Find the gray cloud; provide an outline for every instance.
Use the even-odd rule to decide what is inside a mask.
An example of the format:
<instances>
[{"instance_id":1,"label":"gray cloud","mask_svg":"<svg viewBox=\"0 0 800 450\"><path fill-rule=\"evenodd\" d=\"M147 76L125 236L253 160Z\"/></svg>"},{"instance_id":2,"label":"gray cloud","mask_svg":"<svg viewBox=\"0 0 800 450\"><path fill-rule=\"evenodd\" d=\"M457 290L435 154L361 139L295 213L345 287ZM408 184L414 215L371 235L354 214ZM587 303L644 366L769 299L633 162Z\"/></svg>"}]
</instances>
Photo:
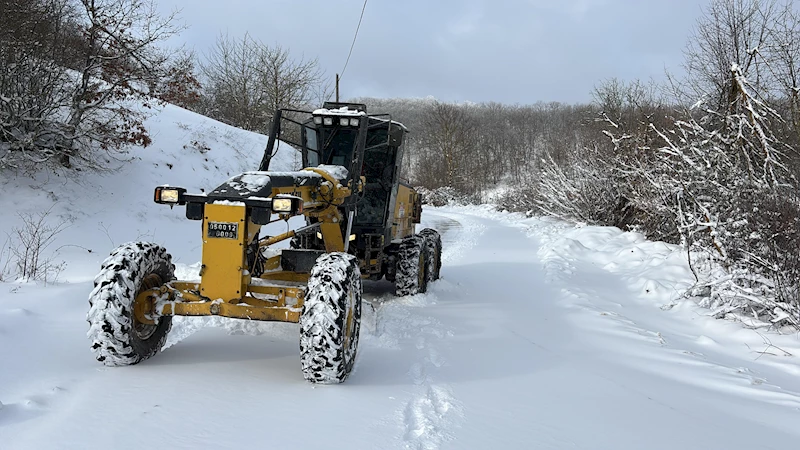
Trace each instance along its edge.
<instances>
[{"instance_id":1,"label":"gray cloud","mask_svg":"<svg viewBox=\"0 0 800 450\"><path fill-rule=\"evenodd\" d=\"M342 96L411 97L433 96L446 101L497 101L507 103L532 103L538 101L586 102L595 83L610 77L663 80L665 69L681 74L682 53L691 29L706 2L701 0L413 0L402 1L371 0L368 4L354 52L342 84ZM342 69L363 2L359 0L258 1L254 0L158 0L163 11L182 8L181 16L190 28L179 37L201 53L212 45L219 32L240 36L246 32L269 44L280 44L299 56L318 58L321 66L332 77Z\"/></svg>"}]
</instances>

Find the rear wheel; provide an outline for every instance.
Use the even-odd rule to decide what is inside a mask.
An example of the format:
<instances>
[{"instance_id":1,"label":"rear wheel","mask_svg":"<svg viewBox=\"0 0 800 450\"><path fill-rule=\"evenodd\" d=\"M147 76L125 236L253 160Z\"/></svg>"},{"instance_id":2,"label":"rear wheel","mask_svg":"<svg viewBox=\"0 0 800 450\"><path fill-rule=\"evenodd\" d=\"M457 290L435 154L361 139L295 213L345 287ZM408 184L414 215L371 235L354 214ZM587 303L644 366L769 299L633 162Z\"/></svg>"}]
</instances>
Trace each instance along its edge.
<instances>
[{"instance_id":1,"label":"rear wheel","mask_svg":"<svg viewBox=\"0 0 800 450\"><path fill-rule=\"evenodd\" d=\"M357 259L354 255L343 253L327 253L318 258L310 274L306 296L300 318L300 346L302 370L305 379L313 383L330 384L343 382L349 375L355 363L360 329L362 291L361 276Z\"/></svg>"},{"instance_id":2,"label":"rear wheel","mask_svg":"<svg viewBox=\"0 0 800 450\"><path fill-rule=\"evenodd\" d=\"M89 297L90 308L87 317L90 327L87 334L92 342L92 349L97 360L108 366L119 366L136 364L151 357L161 350L171 328L172 316L165 316L149 323L138 321L134 310L137 296L143 291L160 286L174 279L174 267L171 262L171 257L164 248L152 243L138 242L122 245L112 252L102 264L100 273L95 277L94 288Z\"/></svg>"},{"instance_id":3,"label":"rear wheel","mask_svg":"<svg viewBox=\"0 0 800 450\"><path fill-rule=\"evenodd\" d=\"M395 290L397 296L413 295L426 292L427 288L427 284L426 267L428 259L425 238L417 234L405 238L400 244L397 256L397 263L395 281Z\"/></svg>"},{"instance_id":4,"label":"rear wheel","mask_svg":"<svg viewBox=\"0 0 800 450\"><path fill-rule=\"evenodd\" d=\"M429 258L427 263L426 276L428 283L440 279L442 244L441 235L435 229L426 228L418 233L425 238L425 241Z\"/></svg>"}]
</instances>

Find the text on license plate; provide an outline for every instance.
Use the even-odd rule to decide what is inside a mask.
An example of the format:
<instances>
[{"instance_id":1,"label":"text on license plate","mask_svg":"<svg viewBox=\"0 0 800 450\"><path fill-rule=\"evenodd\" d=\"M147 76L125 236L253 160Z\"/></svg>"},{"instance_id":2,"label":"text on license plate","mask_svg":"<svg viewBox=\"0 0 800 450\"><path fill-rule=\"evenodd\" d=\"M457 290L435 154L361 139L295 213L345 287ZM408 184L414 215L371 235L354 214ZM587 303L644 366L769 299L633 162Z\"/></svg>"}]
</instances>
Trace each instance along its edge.
<instances>
[{"instance_id":1,"label":"text on license plate","mask_svg":"<svg viewBox=\"0 0 800 450\"><path fill-rule=\"evenodd\" d=\"M210 238L238 239L238 223L216 222L208 222L207 229L207 236Z\"/></svg>"}]
</instances>

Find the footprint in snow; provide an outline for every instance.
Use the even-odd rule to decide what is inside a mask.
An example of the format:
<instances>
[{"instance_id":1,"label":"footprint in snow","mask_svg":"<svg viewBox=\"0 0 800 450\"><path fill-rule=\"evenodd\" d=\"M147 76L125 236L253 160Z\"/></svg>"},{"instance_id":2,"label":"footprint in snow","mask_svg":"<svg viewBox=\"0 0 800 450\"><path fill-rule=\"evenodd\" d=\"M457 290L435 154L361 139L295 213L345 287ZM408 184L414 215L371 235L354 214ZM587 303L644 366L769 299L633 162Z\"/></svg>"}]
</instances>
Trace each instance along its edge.
<instances>
[{"instance_id":1,"label":"footprint in snow","mask_svg":"<svg viewBox=\"0 0 800 450\"><path fill-rule=\"evenodd\" d=\"M438 351L432 348L429 349L429 354L428 361L438 368L442 367L444 364L444 360L441 356Z\"/></svg>"},{"instance_id":2,"label":"footprint in snow","mask_svg":"<svg viewBox=\"0 0 800 450\"><path fill-rule=\"evenodd\" d=\"M410 369L409 373L415 385L420 385L424 383L427 377L423 365L419 363L414 363Z\"/></svg>"}]
</instances>

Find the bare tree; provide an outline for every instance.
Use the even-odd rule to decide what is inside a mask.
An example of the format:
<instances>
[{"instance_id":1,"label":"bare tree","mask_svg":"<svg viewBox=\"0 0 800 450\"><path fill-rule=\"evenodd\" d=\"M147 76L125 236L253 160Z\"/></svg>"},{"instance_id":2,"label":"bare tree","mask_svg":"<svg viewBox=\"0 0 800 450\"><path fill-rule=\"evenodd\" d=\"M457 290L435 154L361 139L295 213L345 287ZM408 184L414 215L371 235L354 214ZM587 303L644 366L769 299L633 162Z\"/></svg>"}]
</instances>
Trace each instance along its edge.
<instances>
[{"instance_id":1,"label":"bare tree","mask_svg":"<svg viewBox=\"0 0 800 450\"><path fill-rule=\"evenodd\" d=\"M0 168L37 169L44 163L55 162L69 168L76 162L85 167L102 168L108 156L130 144L148 145L150 139L142 123L154 94L153 87L167 84L169 53L158 45L178 31L173 24L175 13L163 18L158 14L153 0L0 0L0 121Z\"/></svg>"},{"instance_id":2,"label":"bare tree","mask_svg":"<svg viewBox=\"0 0 800 450\"><path fill-rule=\"evenodd\" d=\"M227 35L220 35L200 66L204 78L203 82L205 95L207 98L206 113L210 116L226 123L250 130L262 130L260 123L263 119L265 100L263 90L259 88L258 72L255 62L259 54L259 44L246 33L241 40L235 40Z\"/></svg>"},{"instance_id":3,"label":"bare tree","mask_svg":"<svg viewBox=\"0 0 800 450\"><path fill-rule=\"evenodd\" d=\"M0 168L28 169L44 162L59 152L59 147L65 147L64 139L59 139L61 108L68 104L70 79L54 55L64 55L63 44L74 30L69 0L0 0L0 9L3 13L0 17Z\"/></svg>"},{"instance_id":4,"label":"bare tree","mask_svg":"<svg viewBox=\"0 0 800 450\"><path fill-rule=\"evenodd\" d=\"M762 58L757 57L762 49L768 47L771 35L770 26L775 22L778 11L778 0L712 0L698 23L685 51L685 67L689 77L690 97L697 99L706 94L715 100L711 104L717 109L729 104L732 99L728 98L730 68L735 64L759 92L763 92L771 81Z\"/></svg>"},{"instance_id":5,"label":"bare tree","mask_svg":"<svg viewBox=\"0 0 800 450\"><path fill-rule=\"evenodd\" d=\"M198 109L201 102L201 86L197 71L197 58L193 51L181 50L175 54L167 66L165 77L153 81L156 83L150 87L151 93L161 100L187 109L194 110Z\"/></svg>"},{"instance_id":6,"label":"bare tree","mask_svg":"<svg viewBox=\"0 0 800 450\"><path fill-rule=\"evenodd\" d=\"M274 111L279 108L306 108L321 93L323 75L316 60L293 59L288 50L279 46L271 47L245 34L241 40L236 40L227 35L219 36L214 47L207 55L202 66L208 115L227 123L253 131L264 132L269 130Z\"/></svg>"},{"instance_id":7,"label":"bare tree","mask_svg":"<svg viewBox=\"0 0 800 450\"><path fill-rule=\"evenodd\" d=\"M149 87L165 76L170 55L157 45L179 32L179 28L174 25L177 12L164 17L160 16L153 0L80 0L86 44L86 48L79 69L79 79L73 92L65 131L71 145L60 157L61 165L69 168L72 159L78 159L90 166L97 166L94 158L89 154L96 145L105 150L118 149L127 144L147 145L150 141L142 122L145 115L124 103L131 100L136 100L146 103L150 97Z\"/></svg>"},{"instance_id":8,"label":"bare tree","mask_svg":"<svg viewBox=\"0 0 800 450\"><path fill-rule=\"evenodd\" d=\"M28 213L19 213L18 215L22 222L20 226L14 227L8 236L9 248L9 261L15 268L15 276L28 280L40 280L45 282L56 279L58 274L64 267L64 263L55 261L55 253L48 250L54 244L58 235L70 225L60 219L54 226L50 218L52 208L36 214Z\"/></svg>"},{"instance_id":9,"label":"bare tree","mask_svg":"<svg viewBox=\"0 0 800 450\"><path fill-rule=\"evenodd\" d=\"M761 51L767 61L768 68L777 84L778 96L784 100L786 116L789 120L790 127L795 144L800 145L800 15L793 7L792 2L787 2L780 9L770 27L769 46Z\"/></svg>"},{"instance_id":10,"label":"bare tree","mask_svg":"<svg viewBox=\"0 0 800 450\"><path fill-rule=\"evenodd\" d=\"M471 157L477 156L473 152L475 140L475 125L470 116L464 109L452 104L436 102L426 112L424 125L420 132L420 141L421 153L418 168L418 176L432 187L450 186L458 189L479 187L474 185L469 186L471 168L467 160Z\"/></svg>"},{"instance_id":11,"label":"bare tree","mask_svg":"<svg viewBox=\"0 0 800 450\"><path fill-rule=\"evenodd\" d=\"M279 46L272 47L262 46L257 62L260 84L264 90L270 112L283 107L296 109L308 107L310 102L314 97L315 89L322 84L323 74L316 59L307 60L303 59L292 59L288 50Z\"/></svg>"},{"instance_id":12,"label":"bare tree","mask_svg":"<svg viewBox=\"0 0 800 450\"><path fill-rule=\"evenodd\" d=\"M663 102L659 94L659 87L651 80L648 84L638 79L628 82L615 78L610 78L595 86L592 93L592 97L596 105L601 108L602 113L618 124L623 124L630 128L634 128L642 123L643 115L660 106Z\"/></svg>"}]
</instances>

